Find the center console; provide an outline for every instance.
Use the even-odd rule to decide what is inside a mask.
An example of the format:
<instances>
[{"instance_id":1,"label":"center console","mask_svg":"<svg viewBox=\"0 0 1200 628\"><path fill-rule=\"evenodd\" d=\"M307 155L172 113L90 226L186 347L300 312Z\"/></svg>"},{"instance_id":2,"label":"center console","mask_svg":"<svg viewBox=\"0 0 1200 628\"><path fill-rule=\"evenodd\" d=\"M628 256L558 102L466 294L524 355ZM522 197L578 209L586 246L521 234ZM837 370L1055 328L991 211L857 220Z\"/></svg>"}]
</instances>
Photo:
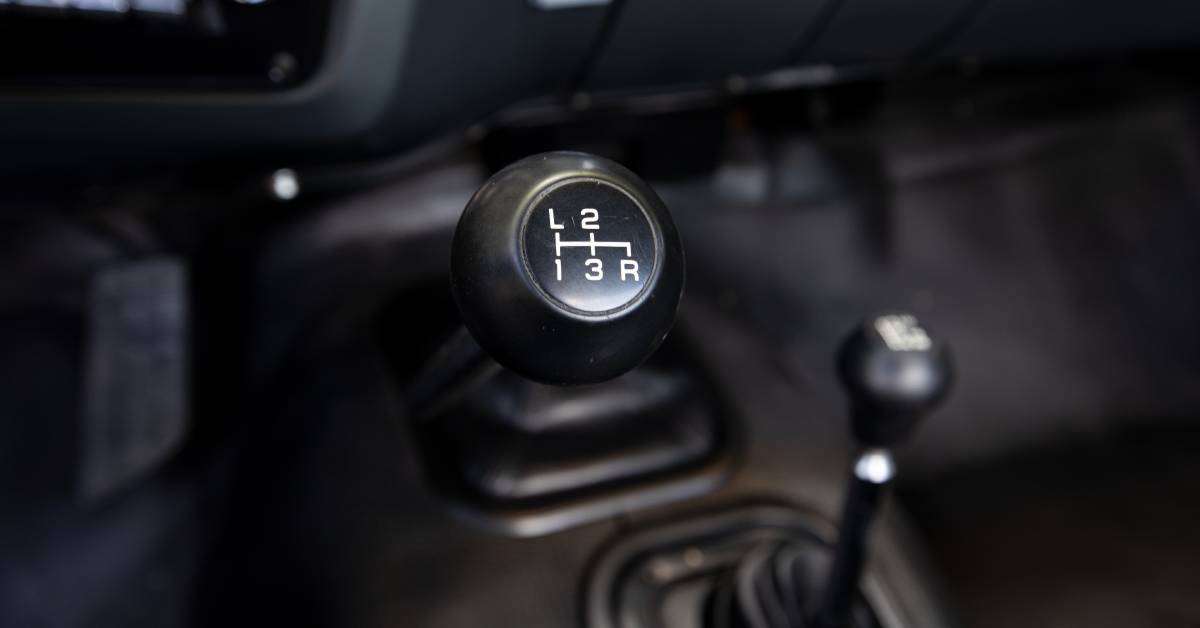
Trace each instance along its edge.
<instances>
[{"instance_id":1,"label":"center console","mask_svg":"<svg viewBox=\"0 0 1200 628\"><path fill-rule=\"evenodd\" d=\"M901 514L883 498L897 469L889 453L946 394L951 377L945 344L910 314L886 311L856 327L841 351L840 370L862 451L844 480L843 440L821 422L787 410L811 405L775 376L711 359L712 351L738 360L737 337L713 312L697 306L671 331L684 282L683 246L664 204L635 174L605 159L580 153L549 153L520 160L481 184L459 219L443 204L447 249L428 241L408 243L449 259L446 307L425 313L429 326L401 300L376 322L388 333L382 372L344 367L376 352L369 343L347 354L345 327L330 331L338 341L313 343L288 370L293 400L354 398L345 416L361 416L367 404L388 403L376 387L398 382L403 392L389 421L297 426L313 446L299 445L312 475L287 492L298 511L280 516L292 543L301 543L319 595L334 598L333 608L354 609L339 625L420 620L420 625L488 625L628 627L937 627L952 625ZM344 265L356 244L389 237L382 229L355 229L334 249ZM391 590L422 601L422 610L386 603ZM778 398L747 398L764 384L781 386ZM351 551L321 542L322 538L356 538ZM337 383L317 373L359 373ZM738 378L757 379L759 388L738 386Z\"/></svg>"}]
</instances>

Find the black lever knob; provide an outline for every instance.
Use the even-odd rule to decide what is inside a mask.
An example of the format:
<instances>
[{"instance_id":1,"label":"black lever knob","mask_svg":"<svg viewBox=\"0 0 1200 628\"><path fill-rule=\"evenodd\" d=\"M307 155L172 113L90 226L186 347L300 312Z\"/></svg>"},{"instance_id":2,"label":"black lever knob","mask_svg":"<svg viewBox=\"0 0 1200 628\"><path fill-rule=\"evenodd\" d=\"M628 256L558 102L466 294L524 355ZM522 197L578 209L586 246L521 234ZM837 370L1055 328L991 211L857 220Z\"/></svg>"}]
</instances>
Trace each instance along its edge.
<instances>
[{"instance_id":1,"label":"black lever knob","mask_svg":"<svg viewBox=\"0 0 1200 628\"><path fill-rule=\"evenodd\" d=\"M946 345L921 326L914 315L902 313L883 313L863 322L844 343L838 360L840 377L850 399L854 434L861 443L871 446L890 446L906 438L920 420L946 396L952 382L952 366Z\"/></svg>"},{"instance_id":2,"label":"black lever knob","mask_svg":"<svg viewBox=\"0 0 1200 628\"><path fill-rule=\"evenodd\" d=\"M458 224L453 243L451 270L452 287L463 321L475 339L498 363L528 378L549 384L585 384L609 380L637 366L656 349L672 326L684 284L684 257L676 229L663 202L638 176L614 162L586 153L552 152L525 158L496 173L470 200Z\"/></svg>"},{"instance_id":3,"label":"black lever knob","mask_svg":"<svg viewBox=\"0 0 1200 628\"><path fill-rule=\"evenodd\" d=\"M869 530L897 470L888 448L906 438L924 416L933 410L948 394L953 377L951 362L947 345L921 325L914 315L903 313L884 313L871 318L857 327L843 344L838 360L840 376L850 398L854 434L860 444L869 448L855 459L843 507L833 559L814 623L820 628L847 628L852 625L853 611L866 554L866 542Z\"/></svg>"}]
</instances>

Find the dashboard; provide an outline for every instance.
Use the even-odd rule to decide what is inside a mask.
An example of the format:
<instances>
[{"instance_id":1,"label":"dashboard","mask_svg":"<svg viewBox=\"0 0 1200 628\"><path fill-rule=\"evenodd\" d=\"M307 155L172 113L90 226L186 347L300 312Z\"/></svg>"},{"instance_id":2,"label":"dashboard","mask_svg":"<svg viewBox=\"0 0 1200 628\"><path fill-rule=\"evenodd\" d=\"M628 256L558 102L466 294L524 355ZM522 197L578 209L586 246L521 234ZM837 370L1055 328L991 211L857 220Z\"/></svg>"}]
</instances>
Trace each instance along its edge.
<instances>
[{"instance_id":1,"label":"dashboard","mask_svg":"<svg viewBox=\"0 0 1200 628\"><path fill-rule=\"evenodd\" d=\"M63 165L79 158L55 148L54 141L89 146L88 160L170 154L189 159L227 156L242 151L288 151L293 160L325 159L335 147L339 156L393 153L507 111L533 108L575 110L649 94L699 93L714 94L838 82L916 67L1063 58L1141 50L1187 48L1200 39L1200 6L1181 0L1094 2L1087 0L808 0L789 2L762 0L413 0L1 0L0 19L0 142L30 145L19 166Z\"/></svg>"}]
</instances>

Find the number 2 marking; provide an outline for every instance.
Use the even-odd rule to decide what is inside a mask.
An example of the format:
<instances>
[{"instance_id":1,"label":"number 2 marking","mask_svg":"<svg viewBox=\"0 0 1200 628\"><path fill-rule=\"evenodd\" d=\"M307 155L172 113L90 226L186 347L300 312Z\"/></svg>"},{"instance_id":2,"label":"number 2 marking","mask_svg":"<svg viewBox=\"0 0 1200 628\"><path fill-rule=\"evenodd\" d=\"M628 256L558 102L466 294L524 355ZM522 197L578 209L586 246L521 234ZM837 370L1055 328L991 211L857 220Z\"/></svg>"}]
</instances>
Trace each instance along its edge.
<instances>
[{"instance_id":1,"label":"number 2 marking","mask_svg":"<svg viewBox=\"0 0 1200 628\"><path fill-rule=\"evenodd\" d=\"M587 230L599 230L598 220L599 218L598 210L593 208L580 209L581 221L581 228Z\"/></svg>"},{"instance_id":2,"label":"number 2 marking","mask_svg":"<svg viewBox=\"0 0 1200 628\"><path fill-rule=\"evenodd\" d=\"M585 275L585 279L592 281L598 281L603 279L603 265L601 260L596 258L589 258L584 262L592 269Z\"/></svg>"}]
</instances>

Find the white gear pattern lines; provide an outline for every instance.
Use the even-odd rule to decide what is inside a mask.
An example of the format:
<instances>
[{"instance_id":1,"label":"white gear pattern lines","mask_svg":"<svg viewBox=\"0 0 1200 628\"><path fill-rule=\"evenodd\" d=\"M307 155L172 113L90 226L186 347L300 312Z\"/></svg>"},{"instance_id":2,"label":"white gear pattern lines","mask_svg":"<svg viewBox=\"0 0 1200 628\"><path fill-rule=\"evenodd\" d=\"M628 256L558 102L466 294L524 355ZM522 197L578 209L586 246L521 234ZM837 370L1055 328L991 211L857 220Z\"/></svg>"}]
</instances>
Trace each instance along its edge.
<instances>
[{"instance_id":1,"label":"white gear pattern lines","mask_svg":"<svg viewBox=\"0 0 1200 628\"><path fill-rule=\"evenodd\" d=\"M563 267L562 252L563 248L585 247L589 249L589 258L583 262L589 268L583 278L589 281L599 281L604 279L603 261L596 257L598 248L615 248L624 250L625 259L620 260L620 282L631 280L637 282L641 281L638 261L633 259L632 243L628 241L597 241L595 231L600 230L598 209L586 208L580 210L580 227L589 231L587 241L563 241L561 231L565 229L565 223L556 222L554 208L548 208L549 228L554 231L555 249L556 281L563 281Z\"/></svg>"},{"instance_id":2,"label":"white gear pattern lines","mask_svg":"<svg viewBox=\"0 0 1200 628\"><path fill-rule=\"evenodd\" d=\"M557 185L539 197L524 221L521 253L530 276L545 294L559 304L580 313L592 314L611 313L632 304L655 279L659 240L654 226L641 204L627 191L607 182L584 179Z\"/></svg>"}]
</instances>

